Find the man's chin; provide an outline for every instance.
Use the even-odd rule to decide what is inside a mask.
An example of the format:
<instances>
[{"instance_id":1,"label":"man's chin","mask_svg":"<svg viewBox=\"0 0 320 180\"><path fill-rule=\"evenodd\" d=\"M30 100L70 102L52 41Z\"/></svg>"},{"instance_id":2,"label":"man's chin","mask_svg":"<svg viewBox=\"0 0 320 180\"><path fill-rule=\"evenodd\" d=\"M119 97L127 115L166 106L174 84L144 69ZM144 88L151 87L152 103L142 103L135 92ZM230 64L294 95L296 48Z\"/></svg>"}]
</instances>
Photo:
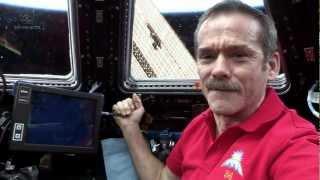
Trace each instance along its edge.
<instances>
[{"instance_id":1,"label":"man's chin","mask_svg":"<svg viewBox=\"0 0 320 180\"><path fill-rule=\"evenodd\" d=\"M229 110L223 109L214 109L213 112L215 114L225 116L231 116L235 114L235 112Z\"/></svg>"},{"instance_id":2,"label":"man's chin","mask_svg":"<svg viewBox=\"0 0 320 180\"><path fill-rule=\"evenodd\" d=\"M210 108L212 109L215 114L227 115L231 115L235 113L234 107L237 105L234 105L227 103L222 102L218 103L220 102L210 103Z\"/></svg>"},{"instance_id":3,"label":"man's chin","mask_svg":"<svg viewBox=\"0 0 320 180\"><path fill-rule=\"evenodd\" d=\"M222 101L222 103L227 103L229 101L235 101L238 97L239 95L240 94L235 91L210 91L209 93L208 91L207 97L208 101L214 102L217 101Z\"/></svg>"},{"instance_id":4,"label":"man's chin","mask_svg":"<svg viewBox=\"0 0 320 180\"><path fill-rule=\"evenodd\" d=\"M208 92L219 93L223 93L221 94L228 93L237 93L240 91L232 90L211 90Z\"/></svg>"}]
</instances>

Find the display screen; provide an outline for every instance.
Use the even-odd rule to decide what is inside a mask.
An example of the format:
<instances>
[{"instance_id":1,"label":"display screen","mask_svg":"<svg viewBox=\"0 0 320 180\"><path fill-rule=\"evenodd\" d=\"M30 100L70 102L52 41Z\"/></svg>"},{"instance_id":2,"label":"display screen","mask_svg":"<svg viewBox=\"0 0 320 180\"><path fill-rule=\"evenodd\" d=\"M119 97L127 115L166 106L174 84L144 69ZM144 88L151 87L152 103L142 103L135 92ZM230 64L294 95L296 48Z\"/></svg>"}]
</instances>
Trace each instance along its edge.
<instances>
[{"instance_id":1,"label":"display screen","mask_svg":"<svg viewBox=\"0 0 320 180\"><path fill-rule=\"evenodd\" d=\"M37 2L30 0L21 1L9 0L0 0L0 69L6 74L38 74L61 75L68 75L71 71L69 37L68 14L68 0L59 0L55 3L58 6L50 5L54 3L49 0L44 0Z\"/></svg>"},{"instance_id":2,"label":"display screen","mask_svg":"<svg viewBox=\"0 0 320 180\"><path fill-rule=\"evenodd\" d=\"M29 144L41 144L54 145L75 146L90 147L93 143L95 127L96 101L88 99L76 97L53 94L34 91L31 92L30 109L31 107L29 119L26 125L26 136L25 142Z\"/></svg>"}]
</instances>

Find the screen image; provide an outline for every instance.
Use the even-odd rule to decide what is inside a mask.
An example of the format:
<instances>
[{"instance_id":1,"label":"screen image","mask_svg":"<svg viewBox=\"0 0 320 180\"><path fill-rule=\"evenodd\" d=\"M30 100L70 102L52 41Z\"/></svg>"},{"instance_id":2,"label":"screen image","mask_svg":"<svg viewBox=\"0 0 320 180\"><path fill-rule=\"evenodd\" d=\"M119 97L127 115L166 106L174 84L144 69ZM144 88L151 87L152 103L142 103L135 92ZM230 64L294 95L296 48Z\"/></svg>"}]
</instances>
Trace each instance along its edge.
<instances>
[{"instance_id":1,"label":"screen image","mask_svg":"<svg viewBox=\"0 0 320 180\"><path fill-rule=\"evenodd\" d=\"M31 109L27 125L25 142L29 144L43 144L54 145L77 146L87 147L92 146L94 137L96 105L95 101L81 98L45 93L32 91L31 105Z\"/></svg>"},{"instance_id":2,"label":"screen image","mask_svg":"<svg viewBox=\"0 0 320 180\"><path fill-rule=\"evenodd\" d=\"M69 37L68 12L67 5L67 1L62 1L60 0L65 8L58 9L50 6L46 8L31 6L27 6L29 1L14 4L11 0L7 1L0 0L0 62L1 60L0 69L6 74L38 74L61 75L68 75L71 71Z\"/></svg>"}]
</instances>

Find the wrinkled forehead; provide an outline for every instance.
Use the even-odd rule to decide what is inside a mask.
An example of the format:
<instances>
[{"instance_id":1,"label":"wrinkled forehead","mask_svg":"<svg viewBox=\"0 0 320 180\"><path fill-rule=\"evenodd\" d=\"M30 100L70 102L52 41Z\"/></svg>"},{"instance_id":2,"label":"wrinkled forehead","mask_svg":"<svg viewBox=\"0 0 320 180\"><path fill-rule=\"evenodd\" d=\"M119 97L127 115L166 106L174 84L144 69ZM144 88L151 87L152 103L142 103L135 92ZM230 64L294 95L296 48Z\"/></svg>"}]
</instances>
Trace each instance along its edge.
<instances>
[{"instance_id":1,"label":"wrinkled forehead","mask_svg":"<svg viewBox=\"0 0 320 180\"><path fill-rule=\"evenodd\" d=\"M260 39L261 27L258 21L254 18L248 15L243 14L239 13L229 13L227 14L220 14L213 16L209 17L208 19L204 21L199 30L198 36L197 40L198 42L202 40L204 35L206 38L211 37L209 38L218 37L223 35L228 36L234 36L234 38L243 39L248 40L254 42L260 42Z\"/></svg>"}]
</instances>

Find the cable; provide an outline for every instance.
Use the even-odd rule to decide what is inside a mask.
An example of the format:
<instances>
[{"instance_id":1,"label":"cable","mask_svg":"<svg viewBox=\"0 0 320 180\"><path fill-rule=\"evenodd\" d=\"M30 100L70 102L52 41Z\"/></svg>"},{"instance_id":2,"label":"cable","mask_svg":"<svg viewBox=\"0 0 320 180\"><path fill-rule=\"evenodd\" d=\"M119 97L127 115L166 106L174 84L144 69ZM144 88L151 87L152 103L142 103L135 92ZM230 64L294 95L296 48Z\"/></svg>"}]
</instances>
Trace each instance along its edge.
<instances>
[{"instance_id":1,"label":"cable","mask_svg":"<svg viewBox=\"0 0 320 180\"><path fill-rule=\"evenodd\" d=\"M97 82L97 81L91 86L91 90L90 88L89 93L92 93L96 91L102 84L101 82Z\"/></svg>"},{"instance_id":2,"label":"cable","mask_svg":"<svg viewBox=\"0 0 320 180\"><path fill-rule=\"evenodd\" d=\"M5 98L3 97L7 94L6 90L7 86L6 79L3 73L0 73L0 74L2 81L3 86L2 87L2 91L0 97L0 102Z\"/></svg>"},{"instance_id":3,"label":"cable","mask_svg":"<svg viewBox=\"0 0 320 180\"><path fill-rule=\"evenodd\" d=\"M6 93L6 88L7 86L6 79L3 73L0 74L3 84L3 92Z\"/></svg>"},{"instance_id":4,"label":"cable","mask_svg":"<svg viewBox=\"0 0 320 180\"><path fill-rule=\"evenodd\" d=\"M10 119L5 125L1 127L0 141L0 145L3 141L4 136L5 138L5 133L8 131L11 124L11 123Z\"/></svg>"},{"instance_id":5,"label":"cable","mask_svg":"<svg viewBox=\"0 0 320 180\"><path fill-rule=\"evenodd\" d=\"M104 111L102 112L101 112L103 116L112 116L115 115L111 112L108 112Z\"/></svg>"}]
</instances>

